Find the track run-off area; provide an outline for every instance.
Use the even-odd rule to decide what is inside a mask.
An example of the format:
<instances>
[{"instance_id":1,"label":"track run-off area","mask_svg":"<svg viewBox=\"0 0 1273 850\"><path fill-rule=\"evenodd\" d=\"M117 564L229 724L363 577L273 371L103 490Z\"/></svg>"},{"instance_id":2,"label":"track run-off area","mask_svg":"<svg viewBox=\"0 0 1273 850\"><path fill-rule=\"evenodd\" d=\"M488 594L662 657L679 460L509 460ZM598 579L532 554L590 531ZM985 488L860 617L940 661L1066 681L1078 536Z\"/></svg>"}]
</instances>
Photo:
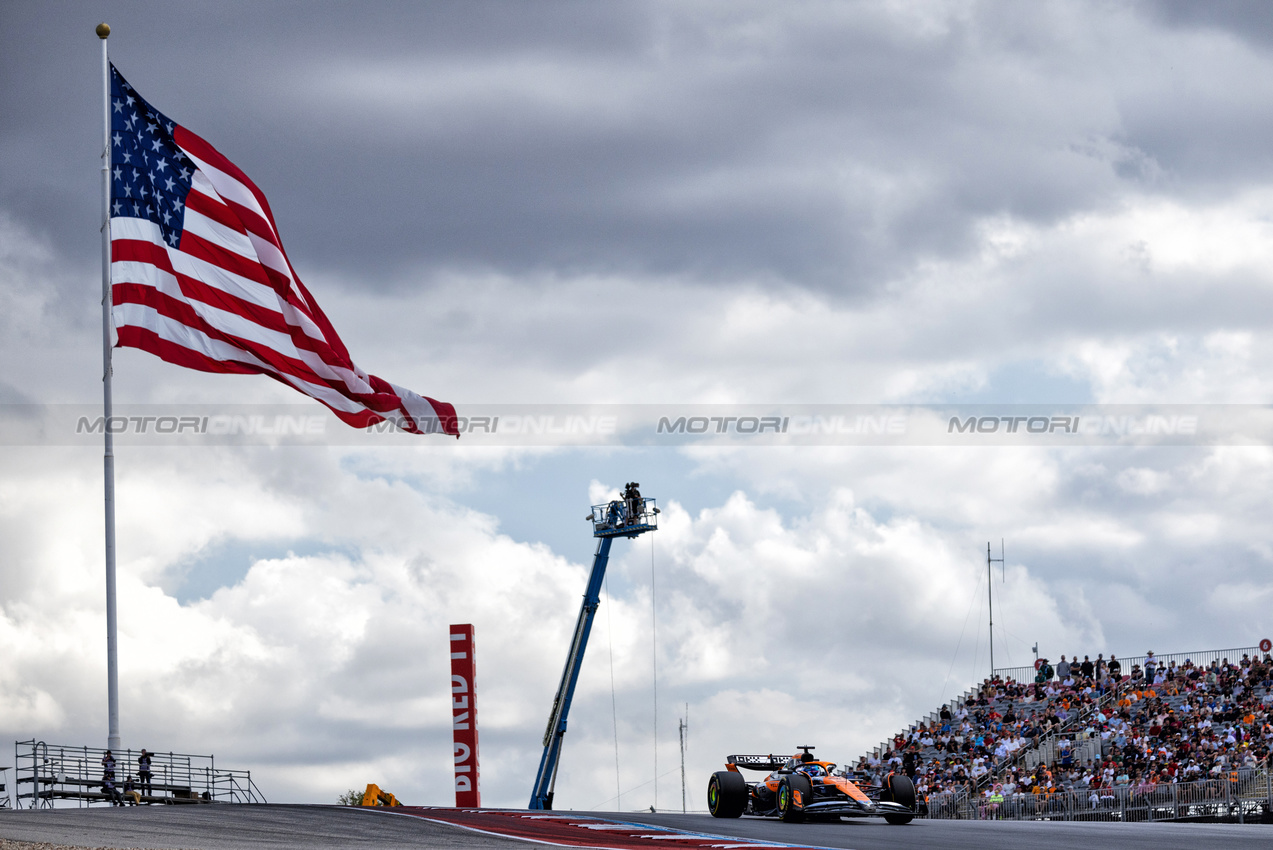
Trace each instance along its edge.
<instances>
[{"instance_id":1,"label":"track run-off area","mask_svg":"<svg viewBox=\"0 0 1273 850\"><path fill-rule=\"evenodd\" d=\"M891 826L878 819L847 820L839 823L789 824L762 818L714 819L705 814L544 812L430 807L370 808L288 805L218 805L214 806L22 810L0 810L0 839L86 847L143 848L150 850L237 850L241 848L321 848L460 848L503 850L519 847L548 846L626 850L685 848L748 850L755 848L828 848L843 850L922 848L926 850L1062 850L1107 846L1124 850L1194 850L1211 847L1238 850L1273 847L1273 826L1226 824L1011 822L917 820L905 826Z\"/></svg>"}]
</instances>

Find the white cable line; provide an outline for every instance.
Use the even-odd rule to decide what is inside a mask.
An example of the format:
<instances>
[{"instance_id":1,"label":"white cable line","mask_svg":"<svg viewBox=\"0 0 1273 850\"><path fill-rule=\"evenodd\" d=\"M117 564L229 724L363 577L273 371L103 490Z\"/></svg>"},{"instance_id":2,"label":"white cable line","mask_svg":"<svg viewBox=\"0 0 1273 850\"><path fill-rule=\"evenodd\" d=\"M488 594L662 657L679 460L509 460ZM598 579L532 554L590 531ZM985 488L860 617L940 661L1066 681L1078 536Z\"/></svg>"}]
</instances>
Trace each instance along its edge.
<instances>
[{"instance_id":1,"label":"white cable line","mask_svg":"<svg viewBox=\"0 0 1273 850\"><path fill-rule=\"evenodd\" d=\"M654 536L651 534L651 603L652 637L653 680L654 758L654 807L657 811L658 796L658 732L657 693L657 623L656 612L655 579Z\"/></svg>"},{"instance_id":2,"label":"white cable line","mask_svg":"<svg viewBox=\"0 0 1273 850\"><path fill-rule=\"evenodd\" d=\"M608 573L604 580L604 590L606 598L606 618L609 647L610 677L612 704L612 717L614 734L616 776L616 784L617 798L616 808L621 809L621 799L622 795L620 779L619 745L617 727L617 706L615 692L613 657L613 649L612 626L610 610L611 598L608 592Z\"/></svg>"},{"instance_id":3,"label":"white cable line","mask_svg":"<svg viewBox=\"0 0 1273 850\"><path fill-rule=\"evenodd\" d=\"M979 653L980 615L985 610L985 600L981 598L979 593L980 587L980 578L978 584L978 606L977 637L974 643L974 657L972 671L972 681L975 685L978 668Z\"/></svg>"},{"instance_id":4,"label":"white cable line","mask_svg":"<svg viewBox=\"0 0 1273 850\"><path fill-rule=\"evenodd\" d=\"M688 757L689 743L688 704L687 701L685 708L685 750ZM693 811L692 792L688 789L693 786L687 785L686 793L688 802L686 808Z\"/></svg>"},{"instance_id":5,"label":"white cable line","mask_svg":"<svg viewBox=\"0 0 1273 850\"><path fill-rule=\"evenodd\" d=\"M1001 588L1006 588L1006 557L1003 551L1001 543ZM1008 660L1008 667L1014 666L1009 643L1005 641L1003 643L1003 650L1007 656ZM1001 620L1005 619L1006 611L1006 606L1003 601L1002 590L1001 593ZM1007 634L1007 631L1001 622L1001 634Z\"/></svg>"},{"instance_id":6,"label":"white cable line","mask_svg":"<svg viewBox=\"0 0 1273 850\"><path fill-rule=\"evenodd\" d=\"M622 793L630 795L633 792L650 784L657 781L657 778L664 778L669 775L679 772L679 765L670 770L665 772L659 777L644 782L636 786L631 787ZM590 807L589 811L599 811L600 807L605 805L615 798L612 797L600 803Z\"/></svg>"},{"instance_id":7,"label":"white cable line","mask_svg":"<svg viewBox=\"0 0 1273 850\"><path fill-rule=\"evenodd\" d=\"M947 676L943 683L941 694L938 704L943 706L944 702L944 695L949 682L950 676L955 665L966 629L972 606L977 600L980 588L980 578L978 585L970 599L969 605L961 632Z\"/></svg>"}]
</instances>

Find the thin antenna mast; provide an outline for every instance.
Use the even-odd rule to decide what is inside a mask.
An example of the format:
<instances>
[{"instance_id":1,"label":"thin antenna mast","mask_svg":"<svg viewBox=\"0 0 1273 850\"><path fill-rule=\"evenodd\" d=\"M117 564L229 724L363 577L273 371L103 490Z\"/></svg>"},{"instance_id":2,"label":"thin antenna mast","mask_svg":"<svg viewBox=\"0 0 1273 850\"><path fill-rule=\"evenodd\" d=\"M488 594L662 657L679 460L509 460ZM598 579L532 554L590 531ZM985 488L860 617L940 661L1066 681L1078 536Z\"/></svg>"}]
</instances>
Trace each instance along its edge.
<instances>
[{"instance_id":1,"label":"thin antenna mast","mask_svg":"<svg viewBox=\"0 0 1273 850\"><path fill-rule=\"evenodd\" d=\"M995 671L993 648L993 605L991 565L996 561L1004 565L1003 548L1003 540L1001 537L1001 556L998 560L991 557L991 544L987 542L988 600L989 622L989 641L991 676L993 678ZM1004 566L1003 577L1006 581L1006 566Z\"/></svg>"},{"instance_id":2,"label":"thin antenna mast","mask_svg":"<svg viewBox=\"0 0 1273 850\"><path fill-rule=\"evenodd\" d=\"M687 811L686 800L686 784L685 761L686 743L688 727L688 703L686 703L686 714L685 718L679 721L679 731L681 767L682 799L682 810L684 814Z\"/></svg>"}]
</instances>

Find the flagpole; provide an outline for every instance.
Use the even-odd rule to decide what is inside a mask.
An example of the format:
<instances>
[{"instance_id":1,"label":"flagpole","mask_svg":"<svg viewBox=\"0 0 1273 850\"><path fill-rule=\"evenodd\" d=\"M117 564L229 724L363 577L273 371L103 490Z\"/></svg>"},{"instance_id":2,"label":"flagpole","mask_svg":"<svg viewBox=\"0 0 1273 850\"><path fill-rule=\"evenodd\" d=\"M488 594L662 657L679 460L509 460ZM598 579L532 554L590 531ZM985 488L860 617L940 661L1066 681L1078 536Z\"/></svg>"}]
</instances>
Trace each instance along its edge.
<instances>
[{"instance_id":1,"label":"flagpole","mask_svg":"<svg viewBox=\"0 0 1273 850\"><path fill-rule=\"evenodd\" d=\"M119 720L118 685L115 529L113 434L111 428L113 410L111 383L112 374L111 355L111 298L110 281L111 259L110 224L110 81L107 42L110 26L102 22L95 28L101 44L103 83L102 221L102 301L104 440L105 565L107 637L108 733L107 747L113 751L121 748Z\"/></svg>"}]
</instances>

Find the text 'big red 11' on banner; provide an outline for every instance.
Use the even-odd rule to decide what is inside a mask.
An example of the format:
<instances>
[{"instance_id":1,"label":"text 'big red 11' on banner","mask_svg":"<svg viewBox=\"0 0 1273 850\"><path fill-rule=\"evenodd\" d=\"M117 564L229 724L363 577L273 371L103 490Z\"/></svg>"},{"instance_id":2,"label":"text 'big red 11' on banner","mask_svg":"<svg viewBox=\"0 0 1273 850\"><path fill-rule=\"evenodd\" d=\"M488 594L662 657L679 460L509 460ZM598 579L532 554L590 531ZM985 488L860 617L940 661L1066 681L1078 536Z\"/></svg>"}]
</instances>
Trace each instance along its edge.
<instances>
[{"instance_id":1,"label":"text 'big red 11' on banner","mask_svg":"<svg viewBox=\"0 0 1273 850\"><path fill-rule=\"evenodd\" d=\"M455 803L457 807L480 807L479 763L477 715L475 691L474 627L467 625L450 625L449 633L451 664L451 681L453 720L453 746L455 781Z\"/></svg>"}]
</instances>

